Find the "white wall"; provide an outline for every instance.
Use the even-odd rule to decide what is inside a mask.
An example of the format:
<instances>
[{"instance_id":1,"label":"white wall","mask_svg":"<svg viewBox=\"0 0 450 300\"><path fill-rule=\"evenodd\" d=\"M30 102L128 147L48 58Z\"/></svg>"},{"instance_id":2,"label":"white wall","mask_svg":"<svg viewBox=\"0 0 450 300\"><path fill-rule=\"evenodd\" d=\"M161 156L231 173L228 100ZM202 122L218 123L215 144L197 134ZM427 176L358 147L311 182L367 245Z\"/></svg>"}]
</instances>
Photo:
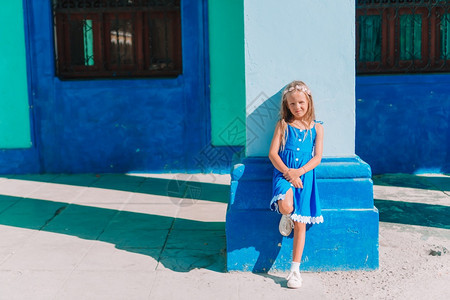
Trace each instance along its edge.
<instances>
[{"instance_id":1,"label":"white wall","mask_svg":"<svg viewBox=\"0 0 450 300\"><path fill-rule=\"evenodd\" d=\"M355 16L354 0L285 0L281 1L265 0L244 0L246 102L247 106L247 156L267 156L275 123L279 119L280 91L291 80L303 80L310 88L314 98L317 119L324 121L325 132L324 149L324 156L345 156L354 155L355 149Z\"/></svg>"}]
</instances>

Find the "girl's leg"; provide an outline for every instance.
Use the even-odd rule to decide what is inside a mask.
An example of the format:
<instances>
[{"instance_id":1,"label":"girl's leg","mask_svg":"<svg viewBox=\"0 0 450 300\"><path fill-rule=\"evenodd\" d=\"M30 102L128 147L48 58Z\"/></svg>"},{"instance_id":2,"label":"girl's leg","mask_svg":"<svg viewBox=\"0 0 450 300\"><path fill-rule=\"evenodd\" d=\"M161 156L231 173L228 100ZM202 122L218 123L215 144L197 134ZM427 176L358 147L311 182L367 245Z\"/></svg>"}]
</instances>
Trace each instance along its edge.
<instances>
[{"instance_id":1,"label":"girl's leg","mask_svg":"<svg viewBox=\"0 0 450 300\"><path fill-rule=\"evenodd\" d=\"M283 215L289 214L293 211L294 207L293 206L293 193L292 189L290 189L286 192L285 199L283 200L277 200L280 213L285 214Z\"/></svg>"},{"instance_id":2,"label":"girl's leg","mask_svg":"<svg viewBox=\"0 0 450 300\"><path fill-rule=\"evenodd\" d=\"M300 288L302 285L302 279L300 273L300 263L303 252L304 244L305 243L306 225L305 223L295 222L294 220L294 230L293 253L293 260L291 264L290 272L288 278L287 286L290 288Z\"/></svg>"},{"instance_id":3,"label":"girl's leg","mask_svg":"<svg viewBox=\"0 0 450 300\"><path fill-rule=\"evenodd\" d=\"M306 228L306 223L296 222L294 222L294 231L293 252L293 262L300 262L303 252L305 242Z\"/></svg>"}]
</instances>

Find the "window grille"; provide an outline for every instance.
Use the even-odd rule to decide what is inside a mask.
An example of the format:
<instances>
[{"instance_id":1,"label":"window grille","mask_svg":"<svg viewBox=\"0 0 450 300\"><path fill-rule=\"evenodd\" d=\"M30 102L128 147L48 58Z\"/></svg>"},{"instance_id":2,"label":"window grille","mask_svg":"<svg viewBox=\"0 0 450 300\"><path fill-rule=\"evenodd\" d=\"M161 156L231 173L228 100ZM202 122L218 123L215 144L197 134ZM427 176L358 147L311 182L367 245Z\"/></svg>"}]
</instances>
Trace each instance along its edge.
<instances>
[{"instance_id":1,"label":"window grille","mask_svg":"<svg viewBox=\"0 0 450 300\"><path fill-rule=\"evenodd\" d=\"M60 78L100 78L123 77L156 77L176 76L182 73L180 1L176 0L53 0L56 73Z\"/></svg>"},{"instance_id":2,"label":"window grille","mask_svg":"<svg viewBox=\"0 0 450 300\"><path fill-rule=\"evenodd\" d=\"M356 0L356 52L357 74L389 73L450 72L450 1L444 0Z\"/></svg>"}]
</instances>

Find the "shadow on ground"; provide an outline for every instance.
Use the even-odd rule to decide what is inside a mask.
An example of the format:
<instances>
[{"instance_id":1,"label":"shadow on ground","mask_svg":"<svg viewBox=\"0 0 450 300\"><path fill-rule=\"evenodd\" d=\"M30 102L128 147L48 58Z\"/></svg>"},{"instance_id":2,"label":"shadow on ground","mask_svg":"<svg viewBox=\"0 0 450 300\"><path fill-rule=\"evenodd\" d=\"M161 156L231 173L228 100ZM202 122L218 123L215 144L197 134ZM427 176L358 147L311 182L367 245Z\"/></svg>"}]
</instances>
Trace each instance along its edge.
<instances>
[{"instance_id":1,"label":"shadow on ground","mask_svg":"<svg viewBox=\"0 0 450 300\"><path fill-rule=\"evenodd\" d=\"M205 200L222 203L228 203L230 189L229 185L204 182L199 182L194 174L173 174L173 178L167 179L136 176L121 174L105 174L99 175L93 174L89 175L83 174L75 174L71 175L65 174L62 176L55 174L32 174L28 175L21 175L3 176L6 178L11 179L53 183L58 184L63 184L75 186L91 187L130 192L136 192L162 196L166 196L178 198L190 198L198 200Z\"/></svg>"},{"instance_id":2,"label":"shadow on ground","mask_svg":"<svg viewBox=\"0 0 450 300\"><path fill-rule=\"evenodd\" d=\"M405 187L410 188L430 190L445 191L450 191L450 176L423 176L408 174L384 174L382 175L375 175L372 177L374 185L383 186Z\"/></svg>"},{"instance_id":3,"label":"shadow on ground","mask_svg":"<svg viewBox=\"0 0 450 300\"><path fill-rule=\"evenodd\" d=\"M381 222L401 223L402 224L415 225L450 229L450 206L435 205L422 203L416 203L395 201L378 199L374 199L374 205L378 208Z\"/></svg>"},{"instance_id":4,"label":"shadow on ground","mask_svg":"<svg viewBox=\"0 0 450 300\"><path fill-rule=\"evenodd\" d=\"M0 196L0 224L73 236L84 239L101 241L113 244L119 249L150 256L165 267L178 272L187 272L196 268L204 268L219 272L225 272L225 222L203 222L171 217L125 211L43 200L8 196Z\"/></svg>"}]
</instances>

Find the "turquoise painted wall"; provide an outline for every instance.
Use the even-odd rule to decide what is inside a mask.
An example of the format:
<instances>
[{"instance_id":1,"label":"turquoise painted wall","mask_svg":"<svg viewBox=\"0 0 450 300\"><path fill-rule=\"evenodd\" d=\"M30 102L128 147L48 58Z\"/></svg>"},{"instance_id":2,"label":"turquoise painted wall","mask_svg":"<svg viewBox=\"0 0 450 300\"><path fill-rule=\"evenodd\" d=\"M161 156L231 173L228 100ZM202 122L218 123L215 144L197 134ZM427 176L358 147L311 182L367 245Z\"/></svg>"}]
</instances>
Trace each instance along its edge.
<instances>
[{"instance_id":1,"label":"turquoise painted wall","mask_svg":"<svg viewBox=\"0 0 450 300\"><path fill-rule=\"evenodd\" d=\"M209 41L210 69L211 131L212 144L215 146L241 146L245 145L245 73L244 50L244 16L243 12L244 6L243 0L208 0Z\"/></svg>"},{"instance_id":2,"label":"turquoise painted wall","mask_svg":"<svg viewBox=\"0 0 450 300\"><path fill-rule=\"evenodd\" d=\"M31 148L30 118L28 94L25 41L23 9L22 1L9 1L2 4L2 8L0 11L0 30L3 42L0 51L0 149L17 148Z\"/></svg>"}]
</instances>

